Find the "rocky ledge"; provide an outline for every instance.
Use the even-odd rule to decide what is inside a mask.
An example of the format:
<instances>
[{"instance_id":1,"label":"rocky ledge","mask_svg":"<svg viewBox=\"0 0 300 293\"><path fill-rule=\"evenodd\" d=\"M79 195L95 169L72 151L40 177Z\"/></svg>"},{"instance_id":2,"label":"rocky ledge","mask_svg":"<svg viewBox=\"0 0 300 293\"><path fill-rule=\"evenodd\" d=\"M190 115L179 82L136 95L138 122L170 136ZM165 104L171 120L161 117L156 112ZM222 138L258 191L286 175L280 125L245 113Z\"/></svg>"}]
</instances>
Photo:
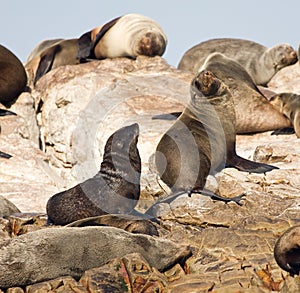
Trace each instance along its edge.
<instances>
[{"instance_id":1,"label":"rocky ledge","mask_svg":"<svg viewBox=\"0 0 300 293\"><path fill-rule=\"evenodd\" d=\"M151 156L160 137L173 122L152 120L154 114L181 111L189 98L189 84L192 76L169 66L161 57L147 58L143 57L136 60L122 59L98 61L55 69L39 80L36 87L29 92L23 93L11 108L18 116L1 117L1 131L0 140L1 150L12 155L10 159L0 159L1 169L0 199L1 237L3 243L41 229L53 229L46 225L45 206L49 197L55 193L70 187L95 174L99 168L105 142L111 133L128 123L139 122L141 132L138 145L142 160L141 198L138 207L141 211L164 193L151 170ZM206 187L228 198L245 192L243 206L215 201L201 195L194 194L190 197L183 195L169 204L160 204L155 212L160 221L158 239L168 240L175 245L183 245L190 248L191 253L182 262L173 262L171 267L161 272L141 254L130 254L115 258L103 265L87 270L77 277L60 276L52 280L6 289L2 292L102 292L118 292L126 290L133 292L300 292L300 279L280 269L274 259L273 252L275 241L286 229L299 223L300 217L299 203L300 175L300 142L295 135L274 135L267 132L258 134L237 136L237 152L244 157L275 165L280 168L265 174L251 174L231 169L225 169L208 180ZM300 87L293 83L293 77L300 74L299 63L282 70L269 84L271 90L300 92ZM290 82L294 84L290 88L280 88Z\"/></svg>"}]
</instances>

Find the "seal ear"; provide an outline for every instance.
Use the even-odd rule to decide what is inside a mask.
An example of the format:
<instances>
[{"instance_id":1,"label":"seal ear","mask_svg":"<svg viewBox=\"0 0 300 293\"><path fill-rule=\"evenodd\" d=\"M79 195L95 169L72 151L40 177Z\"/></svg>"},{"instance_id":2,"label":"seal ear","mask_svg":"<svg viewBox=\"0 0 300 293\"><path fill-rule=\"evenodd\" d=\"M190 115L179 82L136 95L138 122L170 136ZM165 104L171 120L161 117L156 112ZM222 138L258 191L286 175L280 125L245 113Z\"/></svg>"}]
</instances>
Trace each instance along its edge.
<instances>
[{"instance_id":1,"label":"seal ear","mask_svg":"<svg viewBox=\"0 0 300 293\"><path fill-rule=\"evenodd\" d=\"M77 57L80 61L81 63L81 60L85 60L86 58L90 57L91 53L91 50L93 46L93 43L91 39L91 31L89 31L81 36L78 40L78 52Z\"/></svg>"},{"instance_id":2,"label":"seal ear","mask_svg":"<svg viewBox=\"0 0 300 293\"><path fill-rule=\"evenodd\" d=\"M51 47L44 52L40 59L40 61L35 75L34 84L44 75L51 70L54 60L56 53L60 50L60 46L58 45Z\"/></svg>"}]
</instances>

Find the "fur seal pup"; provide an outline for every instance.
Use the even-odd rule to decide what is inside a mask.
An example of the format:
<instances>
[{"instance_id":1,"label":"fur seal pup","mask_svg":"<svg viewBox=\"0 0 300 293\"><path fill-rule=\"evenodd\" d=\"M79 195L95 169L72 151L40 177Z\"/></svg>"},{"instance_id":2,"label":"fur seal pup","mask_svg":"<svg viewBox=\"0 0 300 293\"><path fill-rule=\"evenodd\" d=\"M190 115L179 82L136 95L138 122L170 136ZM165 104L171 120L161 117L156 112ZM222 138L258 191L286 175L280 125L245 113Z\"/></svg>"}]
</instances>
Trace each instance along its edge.
<instances>
[{"instance_id":1,"label":"fur seal pup","mask_svg":"<svg viewBox=\"0 0 300 293\"><path fill-rule=\"evenodd\" d=\"M293 275L296 274L298 275L300 271L300 226L295 226L290 228L281 235L277 240L275 244L274 251L274 257L279 267Z\"/></svg>"},{"instance_id":2,"label":"fur seal pup","mask_svg":"<svg viewBox=\"0 0 300 293\"><path fill-rule=\"evenodd\" d=\"M95 216L107 214L126 214L131 212L139 199L140 193L140 184L141 160L137 146L139 131L139 127L137 123L121 128L111 135L108 139L105 145L103 159L100 170L95 176L65 191L55 194L48 200L46 209L50 221L59 225L65 225L80 219Z\"/></svg>"},{"instance_id":3,"label":"fur seal pup","mask_svg":"<svg viewBox=\"0 0 300 293\"><path fill-rule=\"evenodd\" d=\"M40 51L35 57L26 62L25 67L29 75L32 80L34 85L40 78L51 70L64 65L73 65L81 63L77 60L78 45L78 39L66 39L68 40L63 40L56 42L50 46L45 48L45 49Z\"/></svg>"},{"instance_id":4,"label":"fur seal pup","mask_svg":"<svg viewBox=\"0 0 300 293\"><path fill-rule=\"evenodd\" d=\"M236 141L235 124L235 117L233 99L228 87L211 72L204 70L196 75L191 84L191 100L175 123L171 127L162 137L156 148L155 161L157 170L162 180L171 188L172 192L184 191L189 192L198 192L202 193L208 175L212 172L219 171L225 167L234 167L242 171L261 173L269 171L277 167L251 161L240 157L236 154L235 145Z\"/></svg>"},{"instance_id":5,"label":"fur seal pup","mask_svg":"<svg viewBox=\"0 0 300 293\"><path fill-rule=\"evenodd\" d=\"M271 48L268 48L262 45L252 41L232 38L221 38L217 39L212 39L201 43L193 47L186 52L184 54L177 67L182 70L190 71L196 74L202 66L208 55L214 52L218 52L223 54L228 57L233 59L241 64L248 72L256 85L261 85L265 86L270 80L280 69L293 64L298 60L296 51L289 44L279 44Z\"/></svg>"},{"instance_id":6,"label":"fur seal pup","mask_svg":"<svg viewBox=\"0 0 300 293\"><path fill-rule=\"evenodd\" d=\"M0 102L5 104L6 103L10 103L14 101L24 90L26 86L27 82L27 77L26 72L23 65L19 59L9 50L5 46L0 45L0 74L1 78L0 83Z\"/></svg>"},{"instance_id":7,"label":"fur seal pup","mask_svg":"<svg viewBox=\"0 0 300 293\"><path fill-rule=\"evenodd\" d=\"M291 93L281 93L274 96L270 99L270 103L274 105L277 109L290 120L295 132L296 136L300 139L300 95L295 94Z\"/></svg>"},{"instance_id":8,"label":"fur seal pup","mask_svg":"<svg viewBox=\"0 0 300 293\"><path fill-rule=\"evenodd\" d=\"M84 227L80 228L72 227L55 228L43 229L18 236L1 243L0 252L0 288L6 288L18 286L23 286L48 280L63 276L71 276L75 278L80 278L83 272L92 268L99 267L113 259L119 257L132 253L139 253L144 257L151 267L155 267L159 271L163 272L172 267L177 263L184 264L187 258L191 256L191 249L188 245L174 243L173 241L147 235L129 233L121 229L113 227Z\"/></svg>"},{"instance_id":9,"label":"fur seal pup","mask_svg":"<svg viewBox=\"0 0 300 293\"><path fill-rule=\"evenodd\" d=\"M81 219L66 225L68 227L74 227L97 226L110 226L122 229L128 232L141 234L145 234L153 236L159 236L156 226L150 221L143 218L131 215L110 214L106 215L98 216Z\"/></svg>"},{"instance_id":10,"label":"fur seal pup","mask_svg":"<svg viewBox=\"0 0 300 293\"><path fill-rule=\"evenodd\" d=\"M82 35L78 41L79 45L78 58L82 60L89 59L98 59L124 57L136 58L137 56L142 55L153 57L157 55L162 56L165 51L167 43L167 38L161 27L153 20L145 16L137 14L127 14L110 21L106 24Z\"/></svg>"}]
</instances>

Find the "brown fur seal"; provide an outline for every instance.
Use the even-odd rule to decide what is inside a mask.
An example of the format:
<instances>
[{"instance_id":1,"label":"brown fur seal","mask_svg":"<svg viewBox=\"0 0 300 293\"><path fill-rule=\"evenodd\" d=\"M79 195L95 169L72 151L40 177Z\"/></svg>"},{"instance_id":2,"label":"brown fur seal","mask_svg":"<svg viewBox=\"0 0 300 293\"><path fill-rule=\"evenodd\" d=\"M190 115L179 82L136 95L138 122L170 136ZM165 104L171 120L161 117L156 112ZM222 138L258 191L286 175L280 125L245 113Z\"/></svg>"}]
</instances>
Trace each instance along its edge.
<instances>
[{"instance_id":1,"label":"brown fur seal","mask_svg":"<svg viewBox=\"0 0 300 293\"><path fill-rule=\"evenodd\" d=\"M277 263L282 269L292 274L292 275L296 274L298 275L300 271L300 226L294 226L289 229L285 232L279 238L276 242L274 249L274 256Z\"/></svg>"},{"instance_id":2,"label":"brown fur seal","mask_svg":"<svg viewBox=\"0 0 300 293\"><path fill-rule=\"evenodd\" d=\"M92 268L99 267L116 258L132 253L139 253L144 257L151 267L154 267L161 272L165 271L178 263L184 265L185 260L191 255L191 250L187 245L174 243L175 242L163 238L140 234L129 233L123 230L112 227L84 227L80 228L74 227L58 227L60 228L43 229L25 234L0 243L0 289L19 286L23 286L48 280L63 276L71 276L79 279L84 272Z\"/></svg>"},{"instance_id":3,"label":"brown fur seal","mask_svg":"<svg viewBox=\"0 0 300 293\"><path fill-rule=\"evenodd\" d=\"M25 67L28 73L34 84L44 75L51 70L64 65L72 65L79 64L79 60L77 59L78 47L78 39L69 39L67 40L63 40L56 42L50 46L45 46L45 49L41 50L35 57L26 62Z\"/></svg>"},{"instance_id":4,"label":"brown fur seal","mask_svg":"<svg viewBox=\"0 0 300 293\"><path fill-rule=\"evenodd\" d=\"M21 93L25 89L27 82L27 77L26 72L23 65L19 59L9 50L0 44L0 77L1 75L0 84L0 103L10 103L14 101Z\"/></svg>"},{"instance_id":5,"label":"brown fur seal","mask_svg":"<svg viewBox=\"0 0 300 293\"><path fill-rule=\"evenodd\" d=\"M277 109L290 120L295 132L296 136L300 139L300 95L295 94L291 93L282 93L274 96L270 99L270 103L274 105Z\"/></svg>"},{"instance_id":6,"label":"brown fur seal","mask_svg":"<svg viewBox=\"0 0 300 293\"><path fill-rule=\"evenodd\" d=\"M95 176L83 182L68 190L56 194L49 199L46 207L49 220L58 225L64 225L83 218L102 215L110 213L113 214L126 214L131 212L139 199L140 191L140 184L141 162L137 146L139 131L137 123L124 127L118 130L110 136L105 145L103 160L100 170Z\"/></svg>"},{"instance_id":7,"label":"brown fur seal","mask_svg":"<svg viewBox=\"0 0 300 293\"><path fill-rule=\"evenodd\" d=\"M122 57L128 57L135 58L139 55L151 56L162 55L165 51L167 43L167 38L161 27L153 20L145 16L137 14L127 14L112 20L103 26L95 28L91 31L84 34L79 38L79 48L78 57L82 60L90 58L93 59L98 59Z\"/></svg>"},{"instance_id":8,"label":"brown fur seal","mask_svg":"<svg viewBox=\"0 0 300 293\"><path fill-rule=\"evenodd\" d=\"M67 227L74 227L97 226L110 226L122 229L128 232L141 234L145 234L153 236L159 236L156 226L152 222L148 220L143 219L143 218L131 215L109 214L110 215L105 215L86 218L78 220L67 225Z\"/></svg>"},{"instance_id":9,"label":"brown fur seal","mask_svg":"<svg viewBox=\"0 0 300 293\"><path fill-rule=\"evenodd\" d=\"M256 86L251 77L247 72L240 64L220 53L214 53L209 55L201 69L205 69L212 72L228 86L232 94L236 116L236 132L240 134L247 133L261 132L283 128L290 127L291 125L289 120L279 111L275 108Z\"/></svg>"},{"instance_id":10,"label":"brown fur seal","mask_svg":"<svg viewBox=\"0 0 300 293\"><path fill-rule=\"evenodd\" d=\"M291 65L297 62L297 53L289 44L280 44L270 48L268 48L252 41L232 38L221 38L219 39L214 39L203 42L193 47L186 52L179 63L178 68L182 70L190 71L196 73L199 71L208 55L214 52L218 52L223 54L228 57L233 59L241 64L245 68L252 78L255 84L260 85L266 85L275 74L281 69L289 65Z\"/></svg>"},{"instance_id":11,"label":"brown fur seal","mask_svg":"<svg viewBox=\"0 0 300 293\"><path fill-rule=\"evenodd\" d=\"M235 127L235 117L233 99L228 87L211 72L204 70L199 73L193 80L191 84L191 100L180 116L170 129L164 134L157 146L155 156L155 161L158 172L162 180L170 187L173 192L181 191L194 192L198 192L203 190L207 176L211 173L220 170L226 166L230 167L234 167L242 171L254 172L261 173L270 171L276 167L247 160L238 156L235 149L236 138Z\"/></svg>"},{"instance_id":12,"label":"brown fur seal","mask_svg":"<svg viewBox=\"0 0 300 293\"><path fill-rule=\"evenodd\" d=\"M57 43L63 40L64 39L52 39L48 40L44 40L39 43L30 53L27 58L26 62L28 62L38 56L41 52L50 47L56 43Z\"/></svg>"}]
</instances>

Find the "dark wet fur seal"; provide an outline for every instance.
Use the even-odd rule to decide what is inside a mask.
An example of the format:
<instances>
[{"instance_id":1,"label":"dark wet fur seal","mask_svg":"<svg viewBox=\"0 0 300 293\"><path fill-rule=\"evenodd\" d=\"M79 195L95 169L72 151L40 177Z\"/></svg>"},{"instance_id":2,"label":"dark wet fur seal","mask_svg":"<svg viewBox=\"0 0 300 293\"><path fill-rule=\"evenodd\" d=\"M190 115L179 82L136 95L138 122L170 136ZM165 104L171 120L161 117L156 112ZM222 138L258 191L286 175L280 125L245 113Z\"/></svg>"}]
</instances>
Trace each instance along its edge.
<instances>
[{"instance_id":1,"label":"dark wet fur seal","mask_svg":"<svg viewBox=\"0 0 300 293\"><path fill-rule=\"evenodd\" d=\"M25 69L23 65L19 59L9 50L0 44L0 77L1 75L0 84L0 102L4 104L10 103L14 102L21 93L25 90L27 82L27 77Z\"/></svg>"},{"instance_id":2,"label":"dark wet fur seal","mask_svg":"<svg viewBox=\"0 0 300 293\"><path fill-rule=\"evenodd\" d=\"M89 59L98 59L122 57L126 57L135 58L140 55L153 57L154 56L162 56L165 51L167 43L167 38L162 29L155 21L145 16L137 14L126 14L110 21L104 25L96 28L82 35L77 42L79 43L78 58L82 61ZM123 41L120 42L120 37Z\"/></svg>"},{"instance_id":3,"label":"dark wet fur seal","mask_svg":"<svg viewBox=\"0 0 300 293\"><path fill-rule=\"evenodd\" d=\"M295 133L298 138L300 138L300 95L292 93L282 93L274 95L270 100L270 103L275 106L278 110L290 120L293 127Z\"/></svg>"},{"instance_id":4,"label":"dark wet fur seal","mask_svg":"<svg viewBox=\"0 0 300 293\"><path fill-rule=\"evenodd\" d=\"M123 127L110 136L105 145L103 160L100 170L95 176L83 182L68 190L56 194L49 199L47 205L47 212L50 222L60 225L64 225L84 218L108 214L127 214L131 212L139 199L140 193L140 184L141 162L137 146L139 131L138 123Z\"/></svg>"},{"instance_id":5,"label":"dark wet fur seal","mask_svg":"<svg viewBox=\"0 0 300 293\"><path fill-rule=\"evenodd\" d=\"M187 192L202 191L206 182L207 176L211 173L219 171L225 167L234 167L242 171L262 173L278 168L270 165L254 162L240 157L236 154L235 145L236 140L235 125L235 116L232 96L227 86L209 71L203 70L193 80L191 86L191 100L181 115L173 125L163 136L157 146L155 156L156 167L161 178L171 189L174 193L183 191Z\"/></svg>"},{"instance_id":6,"label":"dark wet fur seal","mask_svg":"<svg viewBox=\"0 0 300 293\"><path fill-rule=\"evenodd\" d=\"M78 220L67 225L67 227L74 227L97 226L110 226L122 229L128 232L140 234L145 234L153 236L159 236L158 231L155 225L151 221L135 216L131 215L109 214L110 215L105 215L86 218Z\"/></svg>"},{"instance_id":7,"label":"dark wet fur seal","mask_svg":"<svg viewBox=\"0 0 300 293\"><path fill-rule=\"evenodd\" d=\"M27 71L29 76L32 76L33 84L34 84L44 75L50 71L60 66L69 65L74 65L79 64L79 60L77 59L78 45L78 39L67 39L52 43L49 39L48 48L45 44L45 48L39 52L36 56L28 61L25 65Z\"/></svg>"},{"instance_id":8,"label":"dark wet fur seal","mask_svg":"<svg viewBox=\"0 0 300 293\"><path fill-rule=\"evenodd\" d=\"M296 63L298 59L296 51L289 44L280 44L270 48L264 46L255 42L247 40L231 38L220 38L218 39L213 39L202 42L185 52L177 67L182 70L190 71L196 74L204 63L206 58L212 53L217 52L221 53L228 57L233 59L241 64L251 76L256 85L266 85L275 74L282 68Z\"/></svg>"},{"instance_id":9,"label":"dark wet fur seal","mask_svg":"<svg viewBox=\"0 0 300 293\"><path fill-rule=\"evenodd\" d=\"M277 240L275 244L274 251L274 256L277 263L282 269L288 272L292 275L299 275L300 269L300 226L295 226L290 228L280 236Z\"/></svg>"}]
</instances>

